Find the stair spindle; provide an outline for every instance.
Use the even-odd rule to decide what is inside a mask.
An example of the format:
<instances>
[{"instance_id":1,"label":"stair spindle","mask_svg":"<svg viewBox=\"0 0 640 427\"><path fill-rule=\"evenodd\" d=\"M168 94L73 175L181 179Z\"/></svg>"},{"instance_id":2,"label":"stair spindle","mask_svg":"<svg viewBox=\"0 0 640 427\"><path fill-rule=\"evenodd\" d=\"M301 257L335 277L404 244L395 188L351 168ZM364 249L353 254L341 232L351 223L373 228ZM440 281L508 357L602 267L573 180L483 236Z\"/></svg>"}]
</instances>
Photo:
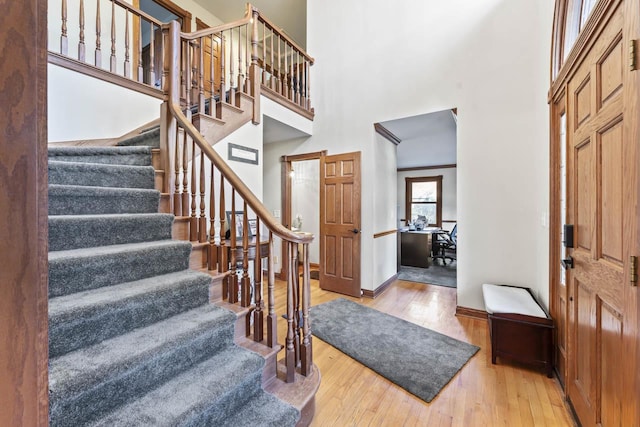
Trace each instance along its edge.
<instances>
[{"instance_id":1,"label":"stair spindle","mask_svg":"<svg viewBox=\"0 0 640 427\"><path fill-rule=\"evenodd\" d=\"M210 193L209 206L210 214L209 237L208 260L208 270L212 271L216 269L217 261L217 250L215 244L215 221L216 217L215 210L215 182L214 178L215 168L214 162L210 161Z\"/></svg>"},{"instance_id":2,"label":"stair spindle","mask_svg":"<svg viewBox=\"0 0 640 427\"><path fill-rule=\"evenodd\" d=\"M111 20L111 44L110 67L110 72L115 74L116 70L116 34L115 11L115 3L116 2L112 1Z\"/></svg>"},{"instance_id":3,"label":"stair spindle","mask_svg":"<svg viewBox=\"0 0 640 427\"><path fill-rule=\"evenodd\" d=\"M296 55L296 69L295 73L296 77L295 90L296 95L295 96L295 103L299 105L301 100L301 88L302 80L300 61L300 54L298 50L295 51Z\"/></svg>"},{"instance_id":4,"label":"stair spindle","mask_svg":"<svg viewBox=\"0 0 640 427\"><path fill-rule=\"evenodd\" d=\"M246 307L250 305L251 301L250 295L251 291L251 284L249 274L249 243L248 220L247 204L245 200L243 204L242 239L242 253L243 251L242 266L243 272L241 282L241 306ZM256 261L258 258L258 252L256 252Z\"/></svg>"},{"instance_id":5,"label":"stair spindle","mask_svg":"<svg viewBox=\"0 0 640 427\"><path fill-rule=\"evenodd\" d=\"M198 112L204 115L205 111L205 96L204 73L204 45L205 38L201 37L199 40L199 47L198 49L199 53L198 76Z\"/></svg>"},{"instance_id":6,"label":"stair spindle","mask_svg":"<svg viewBox=\"0 0 640 427\"><path fill-rule=\"evenodd\" d=\"M236 240L237 226L235 207L236 206L235 199L235 188L231 187L232 190L231 199L230 232L230 250L231 254L230 258L230 273L228 277L229 281L229 303L238 303L238 292L239 294L237 273Z\"/></svg>"},{"instance_id":7,"label":"stair spindle","mask_svg":"<svg viewBox=\"0 0 640 427\"><path fill-rule=\"evenodd\" d=\"M273 44L274 40L274 34L273 29L270 29L271 34L270 39L271 60L270 63L271 67L270 78L270 83L269 87L273 90L275 90L275 86L276 82L274 77L275 73L274 58L274 48Z\"/></svg>"},{"instance_id":8,"label":"stair spindle","mask_svg":"<svg viewBox=\"0 0 640 427\"><path fill-rule=\"evenodd\" d=\"M281 39L279 34L278 36L278 77L279 75L278 84L279 82L278 87L281 95L284 87L284 83L283 80L285 77L281 67L282 63L281 46ZM286 69L286 64L285 66L285 71Z\"/></svg>"},{"instance_id":9,"label":"stair spindle","mask_svg":"<svg viewBox=\"0 0 640 427\"><path fill-rule=\"evenodd\" d=\"M298 367L300 360L300 299L300 278L298 256L299 258L298 244L291 242L292 252L292 264L294 273L292 277L293 299L293 320L294 342L295 366Z\"/></svg>"},{"instance_id":10,"label":"stair spindle","mask_svg":"<svg viewBox=\"0 0 640 427\"><path fill-rule=\"evenodd\" d=\"M175 179L174 186L173 203L174 207L173 211L174 215L178 216L181 214L182 206L181 208L180 185L180 170L181 166L180 159L180 136L179 131L176 126L176 136L175 140L176 142L175 146L174 169Z\"/></svg>"},{"instance_id":11,"label":"stair spindle","mask_svg":"<svg viewBox=\"0 0 640 427\"><path fill-rule=\"evenodd\" d=\"M62 22L61 26L60 47L60 53L65 56L68 55L68 38L67 23L68 17L67 4L67 0L62 0L61 9L61 16Z\"/></svg>"},{"instance_id":12,"label":"stair spindle","mask_svg":"<svg viewBox=\"0 0 640 427\"><path fill-rule=\"evenodd\" d=\"M210 37L210 86L209 109L209 115L214 117L215 101L215 82L216 80L214 70L215 72L214 61L215 63L214 46L214 38L213 33Z\"/></svg>"},{"instance_id":13,"label":"stair spindle","mask_svg":"<svg viewBox=\"0 0 640 427\"><path fill-rule=\"evenodd\" d=\"M150 63L149 76L149 84L154 87L156 82L155 79L155 63L154 65L155 57L155 34L154 23L150 21L150 41L149 50L150 58L149 65Z\"/></svg>"},{"instance_id":14,"label":"stair spindle","mask_svg":"<svg viewBox=\"0 0 640 427\"><path fill-rule=\"evenodd\" d=\"M185 216L189 216L189 181L188 160L189 162L188 151L189 145L188 134L183 130L183 141L182 148L183 146L182 157L182 167L181 167L183 175L182 180L182 191L180 195L181 199L179 205L182 209L178 215Z\"/></svg>"},{"instance_id":15,"label":"stair spindle","mask_svg":"<svg viewBox=\"0 0 640 427\"><path fill-rule=\"evenodd\" d=\"M260 231L260 217L256 217L256 231L255 235L256 253L254 264L254 298L255 308L253 313L254 335L254 341L261 342L264 338L264 332L263 328L264 320L264 314L262 296L262 265Z\"/></svg>"},{"instance_id":16,"label":"stair spindle","mask_svg":"<svg viewBox=\"0 0 640 427\"><path fill-rule=\"evenodd\" d=\"M226 213L225 200L224 176L221 173L220 177L219 216L220 220L219 243L219 250L218 257L219 261L218 268L218 272L222 273L228 271L228 253L225 246L226 237L225 236L227 227L225 213ZM228 297L228 284L226 278L223 282L223 299Z\"/></svg>"},{"instance_id":17,"label":"stair spindle","mask_svg":"<svg viewBox=\"0 0 640 427\"><path fill-rule=\"evenodd\" d=\"M275 277L274 258L273 258L275 251L273 238L273 234L270 230L269 237L267 261L267 294L268 304L267 327L267 345L272 348L276 346L278 337L277 332L277 319L275 309Z\"/></svg>"},{"instance_id":18,"label":"stair spindle","mask_svg":"<svg viewBox=\"0 0 640 427\"><path fill-rule=\"evenodd\" d=\"M227 102L226 97L225 75L226 47L224 32L221 34L220 53L220 93L219 102Z\"/></svg>"},{"instance_id":19,"label":"stair spindle","mask_svg":"<svg viewBox=\"0 0 640 427\"><path fill-rule=\"evenodd\" d=\"M287 283L287 324L286 347L285 354L286 376L286 383L292 383L295 379L296 357L294 342L295 338L294 325L294 319L295 315L294 310L294 286L295 276L297 273L297 265L294 265L294 247L295 243L291 242L286 242L289 256L290 257L288 266Z\"/></svg>"},{"instance_id":20,"label":"stair spindle","mask_svg":"<svg viewBox=\"0 0 640 427\"><path fill-rule=\"evenodd\" d=\"M78 55L78 60L85 63L85 17L84 0L80 0L79 23L79 32Z\"/></svg>"},{"instance_id":21,"label":"stair spindle","mask_svg":"<svg viewBox=\"0 0 640 427\"><path fill-rule=\"evenodd\" d=\"M251 76L249 71L251 64L251 51L252 53L251 43L252 37L250 37L249 25L245 25L245 51L246 55L245 68L245 93L250 94Z\"/></svg>"},{"instance_id":22,"label":"stair spindle","mask_svg":"<svg viewBox=\"0 0 640 427\"><path fill-rule=\"evenodd\" d=\"M101 48L101 23L100 0L97 0L96 17L96 37L95 60L95 67L101 68L102 57Z\"/></svg>"},{"instance_id":23,"label":"stair spindle","mask_svg":"<svg viewBox=\"0 0 640 427\"><path fill-rule=\"evenodd\" d=\"M207 225L206 210L205 199L206 195L205 188L206 183L205 170L205 155L201 150L200 157L200 180L199 184L200 194L200 206L199 227L198 225L199 233L199 242L203 243L207 241Z\"/></svg>"},{"instance_id":24,"label":"stair spindle","mask_svg":"<svg viewBox=\"0 0 640 427\"><path fill-rule=\"evenodd\" d=\"M266 24L263 20L262 25L262 42L263 46L262 57L262 72L261 83L266 85L267 81L267 66L266 43Z\"/></svg>"},{"instance_id":25,"label":"stair spindle","mask_svg":"<svg viewBox=\"0 0 640 427\"><path fill-rule=\"evenodd\" d=\"M140 17L135 21L137 22L136 26L138 46L137 47L138 51L138 55L137 60L138 58L137 69L137 81L143 84L144 78L144 74L142 56L142 48L143 50L141 33L142 21Z\"/></svg>"},{"instance_id":26,"label":"stair spindle","mask_svg":"<svg viewBox=\"0 0 640 427\"><path fill-rule=\"evenodd\" d=\"M124 71L124 75L127 79L131 77L130 64L130 57L129 50L130 46L129 35L129 11L125 9L125 52Z\"/></svg>"},{"instance_id":27,"label":"stair spindle","mask_svg":"<svg viewBox=\"0 0 640 427\"><path fill-rule=\"evenodd\" d=\"M196 155L196 145L193 139L191 145L192 149L191 154L192 154L191 161L191 184L190 188L191 198L190 230L190 241L198 241L198 221L196 215L196 209L197 205L196 198L196 167L195 163Z\"/></svg>"},{"instance_id":28,"label":"stair spindle","mask_svg":"<svg viewBox=\"0 0 640 427\"><path fill-rule=\"evenodd\" d=\"M306 62L306 107L305 105L306 110L311 110L311 106L310 87L310 62Z\"/></svg>"},{"instance_id":29,"label":"stair spindle","mask_svg":"<svg viewBox=\"0 0 640 427\"><path fill-rule=\"evenodd\" d=\"M313 365L312 360L312 342L309 311L310 309L310 291L309 244L305 243L303 246L303 251L304 257L303 266L302 297L302 321L303 337L300 351L301 361L301 374L307 376L311 374Z\"/></svg>"},{"instance_id":30,"label":"stair spindle","mask_svg":"<svg viewBox=\"0 0 640 427\"><path fill-rule=\"evenodd\" d=\"M235 105L235 99L234 76L234 52L233 33L234 33L233 29L230 29L230 74L229 82L230 86L229 91L229 103Z\"/></svg>"},{"instance_id":31,"label":"stair spindle","mask_svg":"<svg viewBox=\"0 0 640 427\"><path fill-rule=\"evenodd\" d=\"M237 92L244 92L244 81L245 75L242 73L244 72L243 65L242 42L242 27L238 27L238 71Z\"/></svg>"}]
</instances>

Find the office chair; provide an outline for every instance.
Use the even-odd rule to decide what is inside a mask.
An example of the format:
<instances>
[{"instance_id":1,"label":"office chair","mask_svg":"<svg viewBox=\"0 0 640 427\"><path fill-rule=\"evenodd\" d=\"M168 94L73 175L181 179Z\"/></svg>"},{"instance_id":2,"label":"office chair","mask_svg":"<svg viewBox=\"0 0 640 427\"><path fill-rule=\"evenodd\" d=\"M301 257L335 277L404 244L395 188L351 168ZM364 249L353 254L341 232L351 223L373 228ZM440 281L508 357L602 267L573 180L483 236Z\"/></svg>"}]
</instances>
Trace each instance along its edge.
<instances>
[{"instance_id":1,"label":"office chair","mask_svg":"<svg viewBox=\"0 0 640 427\"><path fill-rule=\"evenodd\" d=\"M457 223L451 232L434 233L433 235L432 250L433 254L432 258L435 262L436 259L442 259L444 265L446 266L446 260L448 259L453 262L456 258L455 258L457 246Z\"/></svg>"}]
</instances>

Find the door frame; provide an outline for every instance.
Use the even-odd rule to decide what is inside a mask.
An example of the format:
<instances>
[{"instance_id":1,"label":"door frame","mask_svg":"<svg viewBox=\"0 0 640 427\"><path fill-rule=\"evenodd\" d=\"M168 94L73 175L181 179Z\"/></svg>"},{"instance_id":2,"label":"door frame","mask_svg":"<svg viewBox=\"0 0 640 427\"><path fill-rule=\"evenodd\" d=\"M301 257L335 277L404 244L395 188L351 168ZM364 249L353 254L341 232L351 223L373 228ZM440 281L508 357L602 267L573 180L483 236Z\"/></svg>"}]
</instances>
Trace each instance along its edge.
<instances>
[{"instance_id":1,"label":"door frame","mask_svg":"<svg viewBox=\"0 0 640 427\"><path fill-rule=\"evenodd\" d=\"M292 169L292 162L310 160L319 160L328 153L326 150L321 151L291 155L285 155L281 156L280 161L282 163L281 174L281 224L289 228L292 221L292 190L290 176ZM286 271L288 271L288 254L286 249L286 245L281 245L281 271L275 276L282 280L286 280ZM324 255L320 254L321 259ZM319 263L322 264L322 258ZM315 236L317 239L319 236Z\"/></svg>"}]
</instances>

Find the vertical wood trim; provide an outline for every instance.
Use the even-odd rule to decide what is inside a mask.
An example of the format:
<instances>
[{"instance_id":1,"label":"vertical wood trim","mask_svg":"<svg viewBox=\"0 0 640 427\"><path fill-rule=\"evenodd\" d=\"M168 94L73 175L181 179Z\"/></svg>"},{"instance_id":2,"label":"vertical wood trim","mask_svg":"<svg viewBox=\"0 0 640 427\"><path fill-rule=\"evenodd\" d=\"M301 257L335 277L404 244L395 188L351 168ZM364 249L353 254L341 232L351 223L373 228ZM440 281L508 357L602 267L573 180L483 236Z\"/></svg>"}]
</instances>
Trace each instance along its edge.
<instances>
[{"instance_id":1,"label":"vertical wood trim","mask_svg":"<svg viewBox=\"0 0 640 427\"><path fill-rule=\"evenodd\" d=\"M0 128L6 137L0 139L0 203L3 218L0 222L0 346L0 394L2 401L0 408L0 425L13 426L48 426L48 313L47 284L48 280L47 253L48 249L47 194L47 0L26 0L21 2L5 2L0 23L6 34L12 34L11 43L5 44L3 54L12 60L0 62L1 95L7 111L0 118Z\"/></svg>"}]
</instances>

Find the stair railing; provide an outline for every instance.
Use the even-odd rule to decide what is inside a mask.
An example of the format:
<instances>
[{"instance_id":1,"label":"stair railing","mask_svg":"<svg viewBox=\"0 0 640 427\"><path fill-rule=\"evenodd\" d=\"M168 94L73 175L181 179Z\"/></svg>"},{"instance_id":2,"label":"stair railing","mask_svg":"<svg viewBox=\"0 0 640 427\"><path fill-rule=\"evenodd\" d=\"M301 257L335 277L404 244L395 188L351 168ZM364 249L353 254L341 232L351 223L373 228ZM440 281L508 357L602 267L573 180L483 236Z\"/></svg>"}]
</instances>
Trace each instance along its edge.
<instances>
[{"instance_id":1,"label":"stair railing","mask_svg":"<svg viewBox=\"0 0 640 427\"><path fill-rule=\"evenodd\" d=\"M181 34L179 24L175 21L163 26L166 54L164 63L165 99L161 112L161 153L165 153L165 170L174 172L166 174L165 189L169 192L171 209L177 216L187 213L191 218L191 240L209 244L208 269L226 273L222 288L223 299L251 309L247 322L246 335L271 347L278 347L274 262L274 238L280 238L290 258L287 274L287 326L285 347L286 382L293 382L297 371L306 377L313 371L312 342L309 318L310 296L309 243L314 239L310 233L295 233L281 225L269 211L204 138L191 121L192 110L213 112L214 105L248 95L259 97L259 78L262 74L258 61L257 46L258 11L249 5L247 14L241 21L187 35ZM220 86L210 85L210 95L203 95L203 45L208 40L212 42L215 37L221 42L220 78ZM267 258L267 313L263 296L263 257ZM298 265L299 247L303 266L302 280L299 279ZM227 50L234 60L224 60ZM250 258L254 259L253 272L249 267ZM223 67L231 63L228 73ZM241 37L244 33L250 44ZM215 66L212 72L215 80Z\"/></svg>"}]
</instances>

